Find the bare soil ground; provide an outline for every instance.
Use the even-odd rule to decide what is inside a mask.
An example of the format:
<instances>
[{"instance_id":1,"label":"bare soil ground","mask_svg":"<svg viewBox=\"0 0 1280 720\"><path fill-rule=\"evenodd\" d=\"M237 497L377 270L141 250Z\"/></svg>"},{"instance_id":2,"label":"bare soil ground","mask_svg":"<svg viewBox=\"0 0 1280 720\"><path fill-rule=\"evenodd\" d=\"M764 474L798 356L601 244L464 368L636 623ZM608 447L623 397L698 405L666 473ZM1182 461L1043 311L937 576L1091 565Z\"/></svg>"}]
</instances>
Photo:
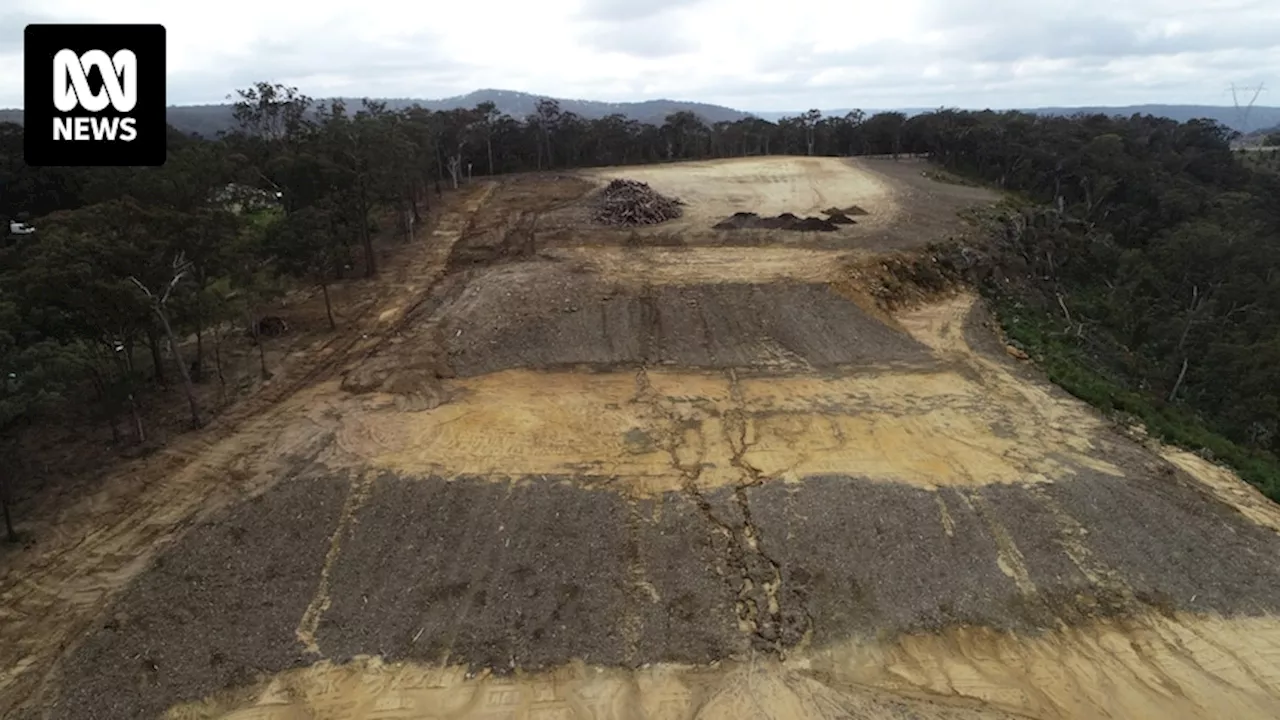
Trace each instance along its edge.
<instances>
[{"instance_id":1,"label":"bare soil ground","mask_svg":"<svg viewBox=\"0 0 1280 720\"><path fill-rule=\"evenodd\" d=\"M638 228L591 227L588 213L581 206L565 206L547 214L539 225L539 248L620 244L646 246L742 246L879 252L915 248L967 232L955 214L962 209L994 201L995 195L986 189L939 183L924 176L929 164L917 159L778 157L736 159L652 166L605 168L583 173L598 188L614 178L629 178L649 183L656 191L685 201L682 218L653 226ZM738 212L775 217L788 212L799 217L826 217L828 210L855 206L867 214L854 217L856 224L840 225L836 231L801 232L790 230L749 229L717 230L713 226Z\"/></svg>"},{"instance_id":2,"label":"bare soil ground","mask_svg":"<svg viewBox=\"0 0 1280 720\"><path fill-rule=\"evenodd\" d=\"M633 168L624 173L689 202L679 227L630 234L572 220L592 187L613 172L515 178L465 189L432 238L414 248L348 344L331 346L287 393L262 399L189 445L137 463L56 523L60 530L20 556L0 584L0 713L21 718L578 718L911 718L1280 717L1280 512L1229 473L1188 455L1136 442L1005 354L975 298L962 292L927 298L889 313L859 284L858 263L965 229L954 212L989 195L924 179L914 162L776 158ZM730 244L696 221L738 210L777 214L859 204L871 212L828 247L810 240Z\"/></svg>"},{"instance_id":3,"label":"bare soil ground","mask_svg":"<svg viewBox=\"0 0 1280 720\"><path fill-rule=\"evenodd\" d=\"M648 289L622 286L546 263L508 264L476 276L455 300L441 307L441 328L454 375L469 376L520 367L545 369L586 364L596 369L643 364L654 366L767 368L779 362L813 368L928 360L925 347L861 312L858 307L822 283L661 285Z\"/></svg>"},{"instance_id":4,"label":"bare soil ground","mask_svg":"<svg viewBox=\"0 0 1280 720\"><path fill-rule=\"evenodd\" d=\"M648 183L658 192L681 199L687 204L684 215L672 226L681 229L706 230L722 219L739 211L754 212L762 216L775 216L789 212L801 217L821 214L827 208L856 204L869 211L868 221L878 215L891 214L896 204L895 191L880 176L863 172L849 172L850 160L837 158L777 157L753 157L730 160L685 162L677 164L603 169L590 172L591 176L607 181L621 176Z\"/></svg>"}]
</instances>

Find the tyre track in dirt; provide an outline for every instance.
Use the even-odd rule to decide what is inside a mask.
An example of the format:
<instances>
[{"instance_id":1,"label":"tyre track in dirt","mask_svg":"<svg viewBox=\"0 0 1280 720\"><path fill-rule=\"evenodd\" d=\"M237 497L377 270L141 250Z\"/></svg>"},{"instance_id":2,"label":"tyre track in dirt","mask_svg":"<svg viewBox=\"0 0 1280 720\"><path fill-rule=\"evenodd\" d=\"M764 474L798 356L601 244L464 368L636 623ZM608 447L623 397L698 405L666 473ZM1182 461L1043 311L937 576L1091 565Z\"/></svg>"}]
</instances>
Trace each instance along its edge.
<instances>
[{"instance_id":1,"label":"tyre track in dirt","mask_svg":"<svg viewBox=\"0 0 1280 720\"><path fill-rule=\"evenodd\" d=\"M258 492L321 454L330 435L297 430L324 383L353 361L369 356L401 328L411 312L367 303L340 333L309 349L288 368L288 372L214 418L203 430L182 437L152 457L132 462L104 481L103 486L44 528L37 527L37 546L13 558L0 585L0 694L0 715L7 716L30 700L48 676L51 661L72 646L75 637L116 592L138 574L165 545L226 504ZM453 243L464 234L473 217L495 186L489 182L469 190L458 202L462 207L439 218L430 240L397 272L396 285L384 292L398 300L402 293L413 293L410 310L425 301L427 292L442 274Z\"/></svg>"}]
</instances>

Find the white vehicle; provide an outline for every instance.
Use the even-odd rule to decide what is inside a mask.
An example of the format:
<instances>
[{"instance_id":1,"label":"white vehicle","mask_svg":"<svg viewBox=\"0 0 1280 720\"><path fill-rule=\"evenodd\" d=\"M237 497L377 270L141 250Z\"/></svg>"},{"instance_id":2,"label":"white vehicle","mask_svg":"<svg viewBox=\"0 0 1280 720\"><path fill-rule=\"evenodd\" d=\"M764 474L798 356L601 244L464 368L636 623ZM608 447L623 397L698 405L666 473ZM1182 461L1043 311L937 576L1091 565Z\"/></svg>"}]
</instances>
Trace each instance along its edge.
<instances>
[{"instance_id":1,"label":"white vehicle","mask_svg":"<svg viewBox=\"0 0 1280 720\"><path fill-rule=\"evenodd\" d=\"M9 221L9 234L14 235L29 235L35 233L35 228L18 221Z\"/></svg>"}]
</instances>

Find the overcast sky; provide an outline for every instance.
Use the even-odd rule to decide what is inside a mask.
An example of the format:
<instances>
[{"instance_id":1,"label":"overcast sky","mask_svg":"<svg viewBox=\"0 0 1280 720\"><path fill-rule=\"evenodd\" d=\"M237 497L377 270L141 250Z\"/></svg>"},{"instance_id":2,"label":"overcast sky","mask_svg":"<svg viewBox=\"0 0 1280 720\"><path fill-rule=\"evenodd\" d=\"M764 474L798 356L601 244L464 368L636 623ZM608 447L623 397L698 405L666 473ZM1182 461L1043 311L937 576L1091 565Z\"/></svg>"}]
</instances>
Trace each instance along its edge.
<instances>
[{"instance_id":1,"label":"overcast sky","mask_svg":"<svg viewBox=\"0 0 1280 720\"><path fill-rule=\"evenodd\" d=\"M1258 104L1280 105L1280 0L413 0L311 0L303 3L261 0L0 0L0 107L22 106L21 31L28 22L160 22L168 29L169 103L178 104L222 102L231 91L260 79L287 82L313 96L446 97L481 88L511 89L563 97L616 101L665 98L711 102L747 110L916 107L1014 107L1153 103L1231 104L1230 84L1269 84Z\"/></svg>"}]
</instances>

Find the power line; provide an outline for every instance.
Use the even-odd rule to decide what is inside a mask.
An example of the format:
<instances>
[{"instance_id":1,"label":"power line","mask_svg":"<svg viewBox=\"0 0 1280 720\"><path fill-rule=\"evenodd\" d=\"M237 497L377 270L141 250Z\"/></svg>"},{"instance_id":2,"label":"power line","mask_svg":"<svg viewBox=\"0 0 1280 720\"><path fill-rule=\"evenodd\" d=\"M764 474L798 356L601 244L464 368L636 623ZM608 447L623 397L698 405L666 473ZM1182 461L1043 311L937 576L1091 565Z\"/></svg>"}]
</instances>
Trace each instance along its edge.
<instances>
[{"instance_id":1,"label":"power line","mask_svg":"<svg viewBox=\"0 0 1280 720\"><path fill-rule=\"evenodd\" d=\"M1230 88L1237 117L1241 130L1245 132L1249 130L1248 120L1254 106L1260 94L1266 90L1264 82L1254 86L1237 86L1233 82ZM1248 102L1242 106L1240 100L1242 95L1248 96Z\"/></svg>"}]
</instances>

